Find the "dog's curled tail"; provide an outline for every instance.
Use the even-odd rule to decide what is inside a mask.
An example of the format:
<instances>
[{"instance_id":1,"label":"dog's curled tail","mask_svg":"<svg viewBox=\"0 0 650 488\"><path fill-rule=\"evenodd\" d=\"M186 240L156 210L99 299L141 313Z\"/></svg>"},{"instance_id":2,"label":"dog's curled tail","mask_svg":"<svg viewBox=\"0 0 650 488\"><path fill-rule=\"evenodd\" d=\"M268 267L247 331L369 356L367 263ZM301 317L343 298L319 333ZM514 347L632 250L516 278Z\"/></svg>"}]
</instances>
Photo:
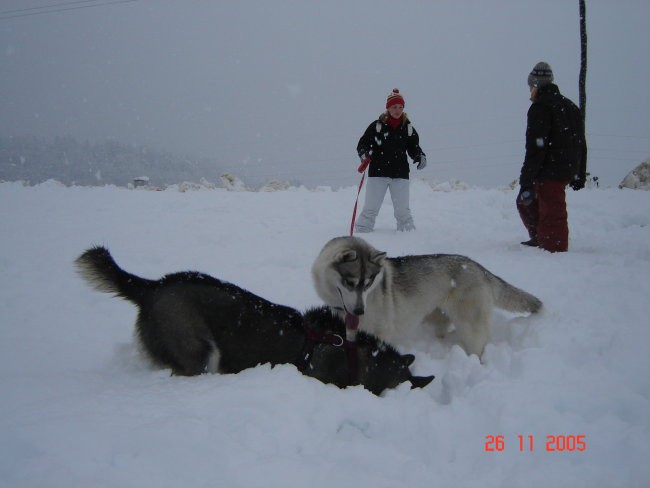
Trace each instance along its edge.
<instances>
[{"instance_id":1,"label":"dog's curled tail","mask_svg":"<svg viewBox=\"0 0 650 488\"><path fill-rule=\"evenodd\" d=\"M525 291L510 284L497 276L493 276L497 286L493 287L496 307L513 312L532 313L537 313L543 308L543 302L533 295Z\"/></svg>"},{"instance_id":2,"label":"dog's curled tail","mask_svg":"<svg viewBox=\"0 0 650 488\"><path fill-rule=\"evenodd\" d=\"M119 267L108 250L102 246L94 246L83 253L74 261L78 272L90 286L99 291L113 294L131 301L137 304L141 304L151 289L156 285L155 281L145 279L129 273Z\"/></svg>"}]
</instances>

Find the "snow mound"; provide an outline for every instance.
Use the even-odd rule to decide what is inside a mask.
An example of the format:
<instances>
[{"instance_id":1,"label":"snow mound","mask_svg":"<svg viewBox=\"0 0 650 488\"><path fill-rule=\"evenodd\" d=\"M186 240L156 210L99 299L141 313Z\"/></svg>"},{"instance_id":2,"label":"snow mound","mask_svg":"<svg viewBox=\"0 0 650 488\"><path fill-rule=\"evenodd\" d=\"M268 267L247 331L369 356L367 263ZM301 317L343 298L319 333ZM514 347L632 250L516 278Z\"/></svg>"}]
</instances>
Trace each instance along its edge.
<instances>
[{"instance_id":1,"label":"snow mound","mask_svg":"<svg viewBox=\"0 0 650 488\"><path fill-rule=\"evenodd\" d=\"M284 191L290 189L291 185L287 182L276 180L271 180L261 187L258 191L265 192Z\"/></svg>"},{"instance_id":2,"label":"snow mound","mask_svg":"<svg viewBox=\"0 0 650 488\"><path fill-rule=\"evenodd\" d=\"M241 179L229 173L225 173L220 175L220 179L225 188L230 191L239 191L237 192L249 191L249 190Z\"/></svg>"},{"instance_id":3,"label":"snow mound","mask_svg":"<svg viewBox=\"0 0 650 488\"><path fill-rule=\"evenodd\" d=\"M646 190L650 190L650 160L646 160L629 173L622 181L619 185L619 188L625 188Z\"/></svg>"}]
</instances>

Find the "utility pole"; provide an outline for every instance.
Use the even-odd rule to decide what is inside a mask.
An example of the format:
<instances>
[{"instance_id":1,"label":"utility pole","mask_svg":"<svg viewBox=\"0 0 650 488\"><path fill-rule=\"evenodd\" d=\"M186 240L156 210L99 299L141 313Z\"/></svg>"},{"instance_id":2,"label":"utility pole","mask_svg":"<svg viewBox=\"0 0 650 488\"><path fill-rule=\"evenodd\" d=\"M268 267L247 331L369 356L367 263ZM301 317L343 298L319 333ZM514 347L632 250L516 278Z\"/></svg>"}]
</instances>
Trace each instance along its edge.
<instances>
[{"instance_id":1,"label":"utility pole","mask_svg":"<svg viewBox=\"0 0 650 488\"><path fill-rule=\"evenodd\" d=\"M581 52L581 62L579 78L579 108L580 108L583 120L583 125L585 124L586 114L586 88L587 56L587 43L586 20L586 11L585 0L579 0L580 28Z\"/></svg>"}]
</instances>

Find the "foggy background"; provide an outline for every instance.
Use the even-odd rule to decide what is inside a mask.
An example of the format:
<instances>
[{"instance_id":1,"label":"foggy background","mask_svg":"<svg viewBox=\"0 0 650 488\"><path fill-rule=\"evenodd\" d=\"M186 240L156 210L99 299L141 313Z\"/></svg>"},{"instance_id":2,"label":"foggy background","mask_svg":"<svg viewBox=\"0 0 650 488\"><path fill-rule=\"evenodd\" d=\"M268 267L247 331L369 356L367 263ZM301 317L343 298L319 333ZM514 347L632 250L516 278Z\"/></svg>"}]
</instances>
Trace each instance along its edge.
<instances>
[{"instance_id":1,"label":"foggy background","mask_svg":"<svg viewBox=\"0 0 650 488\"><path fill-rule=\"evenodd\" d=\"M430 165L424 170L410 174L438 181L459 180L485 187L507 184L518 177L523 158L526 112L530 104L526 78L536 61L549 61L561 92L577 103L580 56L578 0L544 0L332 1L296 0L222 2L210 0L102 0L81 2L68 0L4 0L0 1L0 137L70 137L84 144L110 141L209 160L214 172L203 176L214 181L222 171L230 171L254 185L273 179L337 186L358 184L356 143L368 124L383 111L387 93L397 86L406 98L406 110L418 132ZM606 185L618 184L631 169L650 156L650 61L650 3L645 0L587 1L588 56L587 103L588 171Z\"/></svg>"}]
</instances>

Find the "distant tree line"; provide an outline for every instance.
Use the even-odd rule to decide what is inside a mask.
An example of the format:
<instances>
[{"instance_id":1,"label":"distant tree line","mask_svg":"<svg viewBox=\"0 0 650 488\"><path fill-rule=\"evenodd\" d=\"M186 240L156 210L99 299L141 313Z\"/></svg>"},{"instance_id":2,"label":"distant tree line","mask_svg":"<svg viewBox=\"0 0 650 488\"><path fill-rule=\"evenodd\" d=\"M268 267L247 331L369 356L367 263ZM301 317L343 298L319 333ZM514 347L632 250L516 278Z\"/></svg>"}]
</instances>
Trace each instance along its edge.
<instances>
[{"instance_id":1,"label":"distant tree line","mask_svg":"<svg viewBox=\"0 0 650 488\"><path fill-rule=\"evenodd\" d=\"M34 137L0 137L0 181L25 181L31 184L36 184L52 179L68 185L97 186L111 184L123 187L132 182L134 178L144 176L148 177L152 185L166 185L189 181L197 182L204 178L209 181L216 181L220 172L215 163L205 159L190 159L142 146L125 145L113 140L99 143L79 142L75 138L65 136L50 140Z\"/></svg>"}]
</instances>

